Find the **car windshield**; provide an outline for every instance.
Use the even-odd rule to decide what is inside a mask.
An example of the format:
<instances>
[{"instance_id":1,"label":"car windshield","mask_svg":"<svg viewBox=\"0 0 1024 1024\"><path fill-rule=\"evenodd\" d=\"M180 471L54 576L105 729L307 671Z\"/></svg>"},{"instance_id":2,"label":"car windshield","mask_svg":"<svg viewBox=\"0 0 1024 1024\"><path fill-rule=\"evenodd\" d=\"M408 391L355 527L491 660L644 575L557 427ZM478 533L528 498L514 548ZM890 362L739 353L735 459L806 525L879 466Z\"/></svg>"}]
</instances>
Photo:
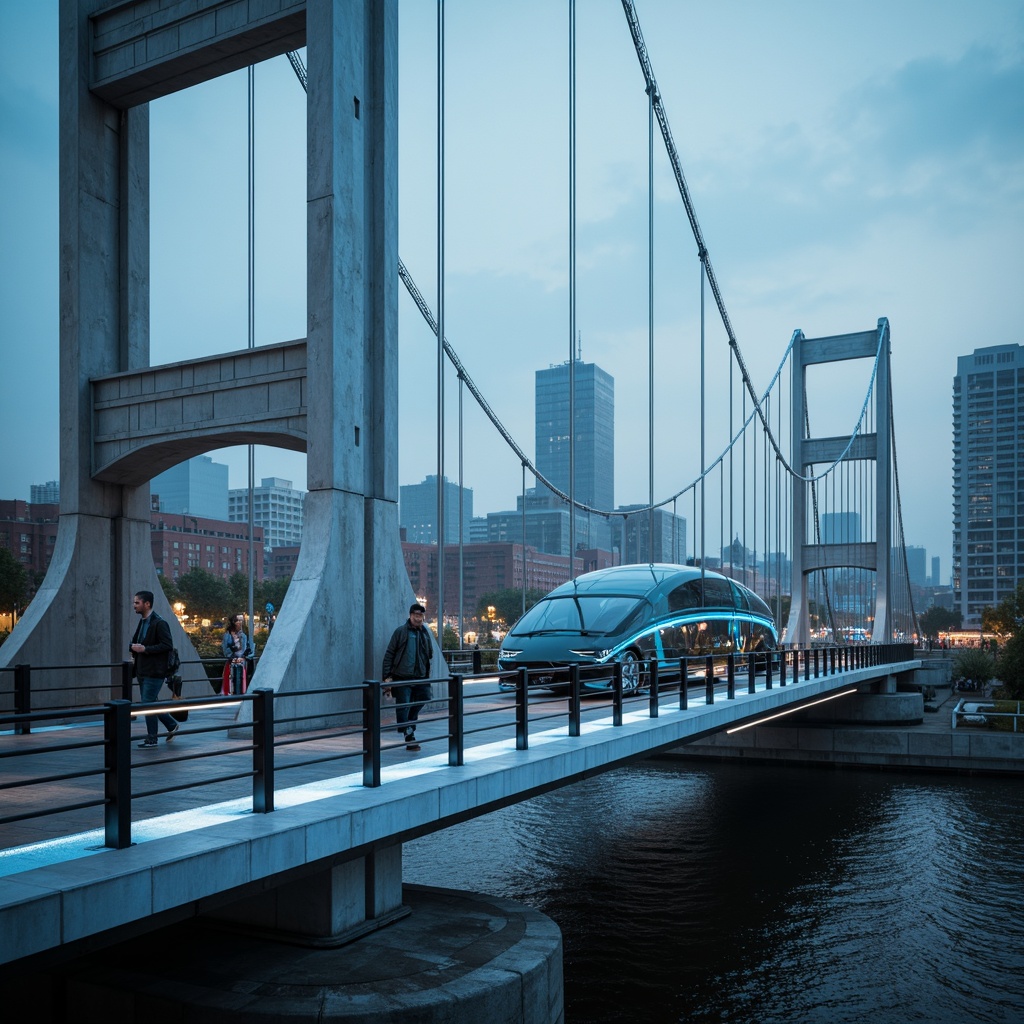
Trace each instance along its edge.
<instances>
[{"instance_id":1,"label":"car windshield","mask_svg":"<svg viewBox=\"0 0 1024 1024\"><path fill-rule=\"evenodd\" d=\"M603 634L616 632L622 623L644 603L633 596L583 595L578 596L568 595L563 597L551 597L541 601L526 613L513 630L514 635L537 635L543 633L566 632L593 634Z\"/></svg>"}]
</instances>

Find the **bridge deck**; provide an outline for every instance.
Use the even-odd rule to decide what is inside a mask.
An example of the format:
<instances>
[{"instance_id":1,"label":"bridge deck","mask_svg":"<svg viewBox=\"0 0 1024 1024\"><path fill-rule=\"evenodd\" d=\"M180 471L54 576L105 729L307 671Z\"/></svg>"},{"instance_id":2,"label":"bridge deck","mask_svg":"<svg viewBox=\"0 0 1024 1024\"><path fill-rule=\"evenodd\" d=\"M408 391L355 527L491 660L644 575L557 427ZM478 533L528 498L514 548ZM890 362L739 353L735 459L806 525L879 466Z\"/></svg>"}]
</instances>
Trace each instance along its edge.
<instances>
[{"instance_id":1,"label":"bridge deck","mask_svg":"<svg viewBox=\"0 0 1024 1024\"><path fill-rule=\"evenodd\" d=\"M449 767L446 740L440 737L434 754L429 737L445 734L447 719L422 727L423 752L416 755L396 746L387 753L380 788L364 788L360 771L330 777L330 768L307 771L319 777L297 776L290 788L277 790L275 812L254 815L244 779L227 799L206 803L204 789L169 792L153 798L133 829L136 845L120 851L102 847L102 830L0 851L0 930L5 936L0 963L10 961L162 914L186 916L211 905L224 892L273 883L274 876L333 859L361 856L374 846L393 845L460 820L574 781L646 754L894 673L916 669L918 661L842 672L767 690L761 678L756 694L740 693L731 701L719 696L714 704L699 703L691 690L689 709L679 710L677 693L665 694L656 719L649 716L646 697L627 706L617 728L606 704L585 714L580 737L568 737L564 719L531 733L529 750L519 750L508 730L483 733L466 751L464 766ZM170 748L161 742L154 759L184 751L185 744L224 743L223 738L181 735ZM199 770L200 760L166 764L167 782ZM33 737L5 737L5 742L40 742Z\"/></svg>"}]
</instances>

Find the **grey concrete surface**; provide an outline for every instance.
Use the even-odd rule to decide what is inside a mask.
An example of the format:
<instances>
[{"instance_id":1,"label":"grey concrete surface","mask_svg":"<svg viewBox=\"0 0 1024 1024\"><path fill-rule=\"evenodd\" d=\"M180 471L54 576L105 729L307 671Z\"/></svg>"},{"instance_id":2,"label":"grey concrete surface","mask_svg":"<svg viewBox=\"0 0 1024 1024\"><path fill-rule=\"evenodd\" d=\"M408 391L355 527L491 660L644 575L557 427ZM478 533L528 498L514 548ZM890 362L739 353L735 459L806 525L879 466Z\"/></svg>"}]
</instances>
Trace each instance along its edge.
<instances>
[{"instance_id":1,"label":"grey concrete surface","mask_svg":"<svg viewBox=\"0 0 1024 1024\"><path fill-rule=\"evenodd\" d=\"M187 1021L307 1021L370 1024L561 1024L563 1018L561 933L552 920L529 908L500 898L411 885L403 890L407 915L400 920L341 948L320 949L288 944L199 921L184 923L85 958L51 973L31 976L4 987L6 1012L24 1011L36 1022Z\"/></svg>"}]
</instances>

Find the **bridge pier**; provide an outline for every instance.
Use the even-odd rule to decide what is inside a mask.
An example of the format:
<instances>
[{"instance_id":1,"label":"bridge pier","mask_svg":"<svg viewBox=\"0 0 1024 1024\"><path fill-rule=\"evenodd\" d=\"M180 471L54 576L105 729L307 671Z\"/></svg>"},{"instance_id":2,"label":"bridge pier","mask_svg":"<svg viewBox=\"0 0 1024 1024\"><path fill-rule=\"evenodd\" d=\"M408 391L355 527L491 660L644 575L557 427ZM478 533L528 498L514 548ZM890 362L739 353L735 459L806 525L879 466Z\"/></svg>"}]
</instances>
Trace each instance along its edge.
<instances>
[{"instance_id":1,"label":"bridge pier","mask_svg":"<svg viewBox=\"0 0 1024 1024\"><path fill-rule=\"evenodd\" d=\"M280 885L203 915L231 927L241 933L266 937L283 943L322 948L339 947L402 918L411 911L402 903L402 845L398 844L371 852L360 858L332 865L305 877Z\"/></svg>"},{"instance_id":2,"label":"bridge pier","mask_svg":"<svg viewBox=\"0 0 1024 1024\"><path fill-rule=\"evenodd\" d=\"M563 1024L562 935L553 921L532 908L491 896L411 885L402 894L408 914L400 921L341 947L311 948L244 932L228 931L201 918L178 924L87 956L44 975L23 975L4 987L5 1009L11 1019L33 1020L39 1024L103 1021L199 1020L210 1023L316 1021L320 1024L481 1024Z\"/></svg>"}]
</instances>

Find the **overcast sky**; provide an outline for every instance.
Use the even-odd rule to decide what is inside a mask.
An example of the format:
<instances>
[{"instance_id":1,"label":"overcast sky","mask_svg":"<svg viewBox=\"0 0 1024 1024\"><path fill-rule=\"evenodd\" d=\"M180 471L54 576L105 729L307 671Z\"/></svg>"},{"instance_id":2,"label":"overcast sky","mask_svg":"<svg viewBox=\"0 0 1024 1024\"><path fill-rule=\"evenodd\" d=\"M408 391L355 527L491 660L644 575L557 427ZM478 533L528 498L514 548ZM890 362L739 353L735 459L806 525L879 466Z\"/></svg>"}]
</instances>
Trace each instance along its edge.
<instances>
[{"instance_id":1,"label":"overcast sky","mask_svg":"<svg viewBox=\"0 0 1024 1024\"><path fill-rule=\"evenodd\" d=\"M1024 342L1024 3L1012 0L864 0L860 3L638 0L637 11L705 238L740 346L759 392L766 386L796 328L811 337L873 329L880 316L890 319L896 431L906 539L941 557L944 580L951 565L951 392L957 357L983 345ZM562 0L446 0L446 334L499 417L532 457L534 371L568 358L567 4ZM616 381L616 504L647 501L648 125L644 83L619 0L577 2L577 319L584 359L602 365ZM29 487L58 475L58 53L56 0L5 0L0 6L0 340L4 377L0 411L0 498L29 498ZM152 363L195 357L246 346L246 74L241 72L152 104ZM305 336L305 96L283 56L256 69L256 342L261 345ZM679 490L696 475L700 289L695 247L659 138L655 158L656 499ZM400 0L400 253L431 305L436 305L435 3ZM415 483L436 470L435 344L403 288L400 301L401 388L400 483ZM466 396L464 473L477 513L514 507L522 469ZM850 429L867 385L867 367L833 382L816 434ZM305 457L260 447L256 476L282 476L305 488ZM457 386L449 381L446 472L458 478ZM707 361L727 366L726 334L709 314ZM244 449L211 453L230 466L232 487L246 485Z\"/></svg>"}]
</instances>

